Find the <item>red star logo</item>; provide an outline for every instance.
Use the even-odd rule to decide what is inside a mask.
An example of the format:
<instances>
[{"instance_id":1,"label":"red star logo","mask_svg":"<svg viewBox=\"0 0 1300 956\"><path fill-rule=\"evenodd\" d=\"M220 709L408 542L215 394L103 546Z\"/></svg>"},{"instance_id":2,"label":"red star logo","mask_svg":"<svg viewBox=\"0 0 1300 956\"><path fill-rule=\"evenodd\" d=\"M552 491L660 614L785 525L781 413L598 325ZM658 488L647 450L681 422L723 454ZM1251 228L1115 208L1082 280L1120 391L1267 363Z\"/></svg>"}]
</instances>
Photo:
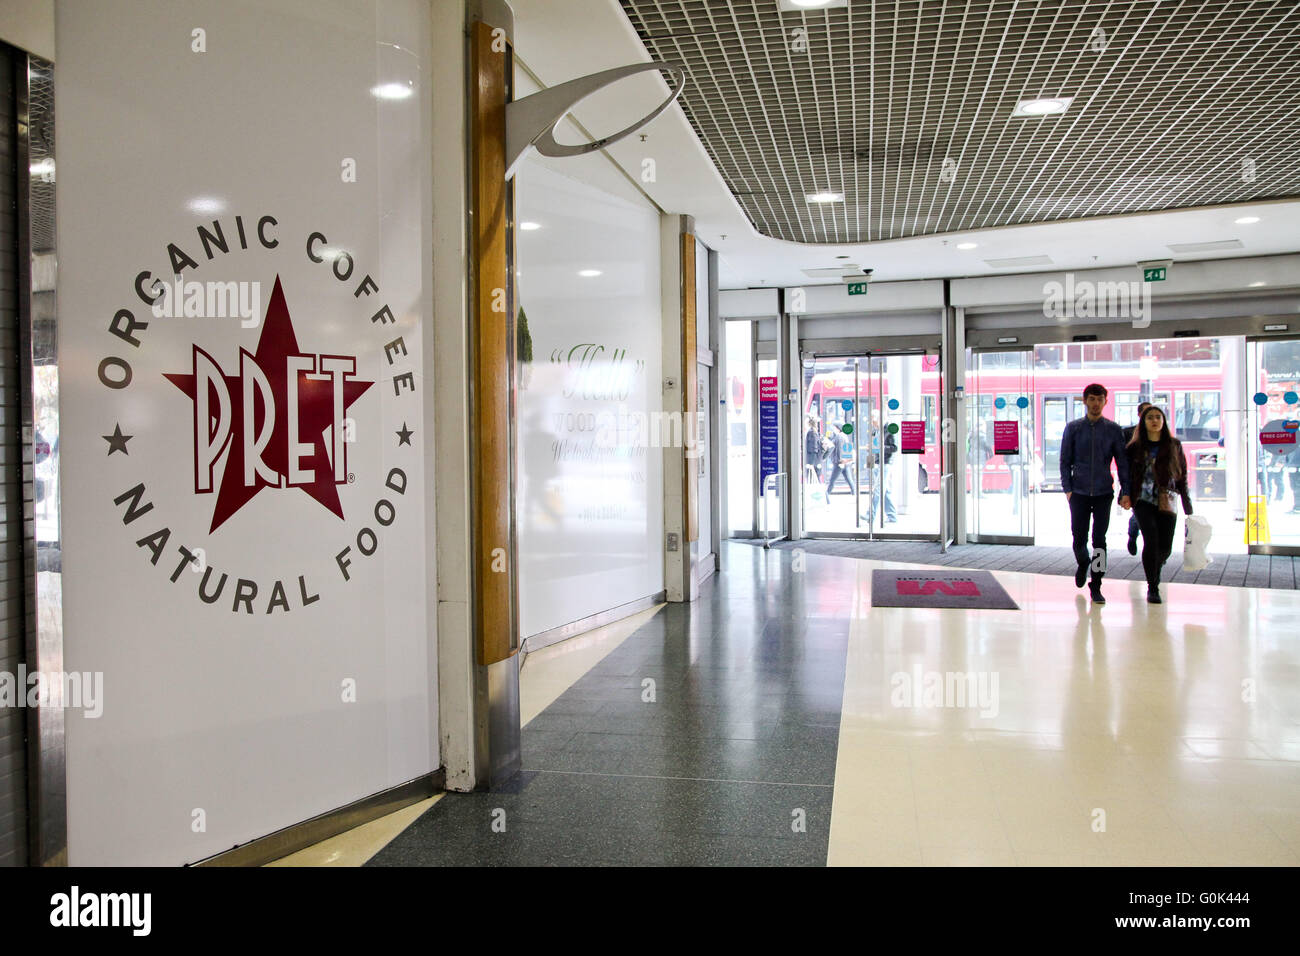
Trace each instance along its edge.
<instances>
[{"instance_id":1,"label":"red star logo","mask_svg":"<svg viewBox=\"0 0 1300 956\"><path fill-rule=\"evenodd\" d=\"M327 440L326 433L334 436L344 423L335 420L335 382L330 375L323 375L319 358L299 349L281 285L277 275L255 354L241 349L241 361L250 357L269 381L274 417L270 438L259 458L279 479L278 485L265 480L260 470L254 469L252 484L245 484L244 389L242 375L222 375L228 402L228 422L219 421L222 409L215 384L209 384L208 408L217 410L209 413L207 441L212 441L225 430L224 446L229 449L209 533L216 530L265 487L289 487L290 439L310 446L310 450L298 455L298 469L311 477L291 485L302 489L340 519L344 518L336 484L346 482L346 461L342 462L343 480L338 480L330 444L344 450L347 445ZM375 383L341 377L343 412ZM174 384L197 405L196 371L164 375ZM261 435L269 409L254 388L252 435ZM290 385L297 393L298 435L289 436ZM286 360L299 357L309 362L308 371L296 371L291 384ZM195 345L194 352L195 370L200 356L211 362L210 357ZM196 433L196 466L200 436ZM196 477L196 494L201 491Z\"/></svg>"}]
</instances>

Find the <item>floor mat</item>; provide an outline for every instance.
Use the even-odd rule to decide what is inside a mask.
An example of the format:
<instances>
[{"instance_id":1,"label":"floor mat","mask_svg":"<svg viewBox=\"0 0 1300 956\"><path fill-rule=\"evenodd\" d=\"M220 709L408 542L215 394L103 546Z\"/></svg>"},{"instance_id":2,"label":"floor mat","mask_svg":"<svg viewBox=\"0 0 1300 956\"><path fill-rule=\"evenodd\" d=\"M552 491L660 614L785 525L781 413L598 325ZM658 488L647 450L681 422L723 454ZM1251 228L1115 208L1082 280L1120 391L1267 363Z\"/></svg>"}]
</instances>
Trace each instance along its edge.
<instances>
[{"instance_id":1,"label":"floor mat","mask_svg":"<svg viewBox=\"0 0 1300 956\"><path fill-rule=\"evenodd\" d=\"M971 609L1019 609L1017 604L988 571L961 571L921 570L899 571L873 570L871 581L872 605L878 607L940 608Z\"/></svg>"}]
</instances>

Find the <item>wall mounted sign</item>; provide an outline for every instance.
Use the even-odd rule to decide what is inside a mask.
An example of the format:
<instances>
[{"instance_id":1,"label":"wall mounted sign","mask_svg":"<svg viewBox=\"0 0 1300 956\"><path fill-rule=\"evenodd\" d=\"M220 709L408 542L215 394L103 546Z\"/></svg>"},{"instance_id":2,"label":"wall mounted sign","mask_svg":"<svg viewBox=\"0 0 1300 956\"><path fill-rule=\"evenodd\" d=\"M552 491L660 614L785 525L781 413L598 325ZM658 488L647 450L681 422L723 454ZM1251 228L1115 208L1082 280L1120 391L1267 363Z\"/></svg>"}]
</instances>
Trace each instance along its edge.
<instances>
[{"instance_id":1,"label":"wall mounted sign","mask_svg":"<svg viewBox=\"0 0 1300 956\"><path fill-rule=\"evenodd\" d=\"M160 0L105 0L61 6L57 23L59 305L64 659L69 669L103 674L103 717L66 720L68 861L72 866L185 865L430 773L440 766L435 631L428 599L434 545L424 464L434 377L423 360L433 302L430 246L433 88L432 18L420 0L386 0L383 18L370 3L323 6L310 0L278 0L253 29L243 5L206 4L197 23L190 8ZM155 139L166 115L166 150L104 147Z\"/></svg>"},{"instance_id":2,"label":"wall mounted sign","mask_svg":"<svg viewBox=\"0 0 1300 956\"><path fill-rule=\"evenodd\" d=\"M765 494L767 478L779 472L779 409L780 405L777 376L759 378L760 406L760 495Z\"/></svg>"}]
</instances>

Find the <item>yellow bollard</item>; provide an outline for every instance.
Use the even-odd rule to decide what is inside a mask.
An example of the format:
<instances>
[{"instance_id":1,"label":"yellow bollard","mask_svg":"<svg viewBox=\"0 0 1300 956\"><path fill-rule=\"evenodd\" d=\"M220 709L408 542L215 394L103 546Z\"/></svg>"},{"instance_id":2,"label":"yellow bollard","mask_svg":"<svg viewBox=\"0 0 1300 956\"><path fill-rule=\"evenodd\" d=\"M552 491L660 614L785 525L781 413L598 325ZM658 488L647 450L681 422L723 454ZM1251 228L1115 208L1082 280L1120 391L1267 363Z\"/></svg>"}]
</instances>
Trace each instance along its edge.
<instances>
[{"instance_id":1,"label":"yellow bollard","mask_svg":"<svg viewBox=\"0 0 1300 956\"><path fill-rule=\"evenodd\" d=\"M1250 495L1248 499L1248 509L1245 536L1245 543L1250 544L1268 544L1270 536L1267 511L1267 500L1265 496L1259 495Z\"/></svg>"}]
</instances>

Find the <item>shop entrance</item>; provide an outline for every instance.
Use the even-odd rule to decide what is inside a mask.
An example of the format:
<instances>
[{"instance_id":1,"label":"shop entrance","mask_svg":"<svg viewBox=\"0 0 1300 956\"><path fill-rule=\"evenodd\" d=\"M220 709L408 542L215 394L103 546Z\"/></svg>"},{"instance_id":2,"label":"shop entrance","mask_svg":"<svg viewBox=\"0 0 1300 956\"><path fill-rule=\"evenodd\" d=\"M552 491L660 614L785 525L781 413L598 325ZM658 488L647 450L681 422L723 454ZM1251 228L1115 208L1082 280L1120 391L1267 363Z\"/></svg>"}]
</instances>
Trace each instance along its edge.
<instances>
[{"instance_id":1,"label":"shop entrance","mask_svg":"<svg viewBox=\"0 0 1300 956\"><path fill-rule=\"evenodd\" d=\"M805 354L803 358L801 496L804 534L811 536L925 540L938 540L940 532L941 440L939 409L943 386L937 351L921 348L912 350L868 351L845 355Z\"/></svg>"},{"instance_id":2,"label":"shop entrance","mask_svg":"<svg viewBox=\"0 0 1300 956\"><path fill-rule=\"evenodd\" d=\"M1300 338L1249 339L1246 346L1247 386L1247 407L1248 495L1246 506L1246 538L1252 553L1283 554L1300 554L1300 448L1297 444L1297 434L1300 429Z\"/></svg>"},{"instance_id":3,"label":"shop entrance","mask_svg":"<svg viewBox=\"0 0 1300 956\"><path fill-rule=\"evenodd\" d=\"M1268 535L1271 546L1300 544L1300 508L1290 514L1300 500L1300 454L1294 455L1296 429L1286 427L1298 410L1293 400L1300 381L1300 343L1275 340L1248 343L1243 335L1046 344L1007 349L970 349L967 353L967 537L970 541L1065 546L1070 544L1068 512L1060 480L1060 442L1067 423L1084 415L1082 393L1087 384L1098 381L1110 391L1104 415L1126 428L1136 424L1138 404L1149 401L1163 409L1186 454L1195 512L1209 518L1214 530L1211 549L1219 553L1243 553L1265 543L1247 540L1248 491L1257 535ZM1127 515L1116 507L1112 520L1112 547L1122 548ZM1259 436L1270 431L1278 433L1276 451ZM1180 552L1183 542L1180 524L1174 547ZM1001 432L1007 448L998 448L995 433ZM1255 397L1248 406L1247 382Z\"/></svg>"}]
</instances>

